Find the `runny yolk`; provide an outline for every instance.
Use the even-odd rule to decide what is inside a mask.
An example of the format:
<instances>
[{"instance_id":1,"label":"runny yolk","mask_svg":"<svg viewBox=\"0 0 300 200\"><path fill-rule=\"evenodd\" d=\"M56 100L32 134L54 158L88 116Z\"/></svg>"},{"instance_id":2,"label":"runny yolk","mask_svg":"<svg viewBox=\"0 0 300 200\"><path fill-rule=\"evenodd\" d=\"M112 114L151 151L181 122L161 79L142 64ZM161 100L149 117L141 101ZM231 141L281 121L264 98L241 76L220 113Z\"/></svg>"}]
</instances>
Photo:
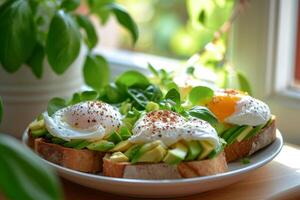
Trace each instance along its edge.
<instances>
[{"instance_id":1,"label":"runny yolk","mask_svg":"<svg viewBox=\"0 0 300 200\"><path fill-rule=\"evenodd\" d=\"M207 104L208 108L215 114L217 118L220 122L224 122L225 119L230 116L235 112L235 108L237 103L240 99L240 97L239 96L231 95L224 95L220 96L214 96L212 100Z\"/></svg>"}]
</instances>

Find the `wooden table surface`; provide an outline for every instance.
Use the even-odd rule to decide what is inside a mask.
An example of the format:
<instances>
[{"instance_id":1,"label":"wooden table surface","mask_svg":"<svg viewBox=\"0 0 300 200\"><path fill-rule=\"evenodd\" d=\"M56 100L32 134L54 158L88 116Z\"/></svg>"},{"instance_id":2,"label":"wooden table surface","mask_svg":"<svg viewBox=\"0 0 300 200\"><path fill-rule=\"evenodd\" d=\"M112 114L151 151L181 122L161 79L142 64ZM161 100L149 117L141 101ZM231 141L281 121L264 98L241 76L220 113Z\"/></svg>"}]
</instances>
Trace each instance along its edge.
<instances>
[{"instance_id":1,"label":"wooden table surface","mask_svg":"<svg viewBox=\"0 0 300 200\"><path fill-rule=\"evenodd\" d=\"M250 200L266 199L272 197L274 199L300 199L300 148L292 145L284 145L283 149L277 157L272 162L249 174L244 180L224 188L195 195L179 198L177 199L188 200L194 200L199 199L204 200L208 199L221 200L233 200L237 199ZM81 200L85 199L90 200L121 200L138 199L136 198L122 197L88 188L75 184L66 180L62 180L64 188L65 194L67 200ZM288 192L281 193L286 190Z\"/></svg>"}]
</instances>

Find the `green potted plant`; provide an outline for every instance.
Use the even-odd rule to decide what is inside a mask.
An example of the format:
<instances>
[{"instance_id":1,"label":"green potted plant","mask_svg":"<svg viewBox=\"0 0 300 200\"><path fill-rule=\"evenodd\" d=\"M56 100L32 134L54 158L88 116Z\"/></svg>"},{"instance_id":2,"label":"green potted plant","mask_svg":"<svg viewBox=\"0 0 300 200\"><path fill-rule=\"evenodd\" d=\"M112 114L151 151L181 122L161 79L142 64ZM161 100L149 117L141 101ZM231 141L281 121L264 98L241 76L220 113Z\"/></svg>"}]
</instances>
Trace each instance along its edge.
<instances>
[{"instance_id":1,"label":"green potted plant","mask_svg":"<svg viewBox=\"0 0 300 200\"><path fill-rule=\"evenodd\" d=\"M110 16L114 15L121 26L128 30L132 37L134 43L138 37L138 32L136 24L127 12L125 8L111 0L100 1L96 0L86 0L86 1L74 0L0 0L0 94L3 98L5 109L5 117L1 129L12 134L19 136L26 125L37 113L42 111L49 99L54 96L70 96L74 91L79 90L83 82L82 76L86 84L97 90L108 82L109 76L109 68L107 62L101 55L97 55L92 52L98 41L98 36L93 23L90 19L90 16L94 16L104 25Z\"/></svg>"}]
</instances>

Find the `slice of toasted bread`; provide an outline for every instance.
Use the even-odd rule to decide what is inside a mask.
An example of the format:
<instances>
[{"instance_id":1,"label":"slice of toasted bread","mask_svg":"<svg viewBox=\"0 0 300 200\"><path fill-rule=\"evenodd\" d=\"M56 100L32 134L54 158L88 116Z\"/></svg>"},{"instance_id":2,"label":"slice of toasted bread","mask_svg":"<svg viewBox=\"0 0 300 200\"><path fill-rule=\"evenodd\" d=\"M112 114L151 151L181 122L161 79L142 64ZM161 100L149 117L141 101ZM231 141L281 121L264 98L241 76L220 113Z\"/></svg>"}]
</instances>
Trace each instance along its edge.
<instances>
[{"instance_id":1,"label":"slice of toasted bread","mask_svg":"<svg viewBox=\"0 0 300 200\"><path fill-rule=\"evenodd\" d=\"M235 161L236 160L251 155L257 151L265 147L271 143L276 139L276 127L275 118L268 126L262 129L259 133L252 137L248 139L243 140L240 142L237 141L230 145L229 145L224 149L226 157L227 162Z\"/></svg>"},{"instance_id":2,"label":"slice of toasted bread","mask_svg":"<svg viewBox=\"0 0 300 200\"><path fill-rule=\"evenodd\" d=\"M123 178L146 179L172 179L187 178L218 174L218 173L227 172L228 168L224 153L220 153L216 158L198 161L183 162L177 165L171 165L164 163L150 164L146 163L140 164L131 164L128 162L114 162L108 159L109 155L105 156L103 160L103 175L112 177Z\"/></svg>"},{"instance_id":3,"label":"slice of toasted bread","mask_svg":"<svg viewBox=\"0 0 300 200\"><path fill-rule=\"evenodd\" d=\"M99 152L85 149L81 150L70 148L63 147L63 146L47 142L44 138L38 138L34 140L34 149L40 156L49 161L67 168L83 172L94 173L102 171L102 167L103 163L102 160L104 153Z\"/></svg>"}]
</instances>

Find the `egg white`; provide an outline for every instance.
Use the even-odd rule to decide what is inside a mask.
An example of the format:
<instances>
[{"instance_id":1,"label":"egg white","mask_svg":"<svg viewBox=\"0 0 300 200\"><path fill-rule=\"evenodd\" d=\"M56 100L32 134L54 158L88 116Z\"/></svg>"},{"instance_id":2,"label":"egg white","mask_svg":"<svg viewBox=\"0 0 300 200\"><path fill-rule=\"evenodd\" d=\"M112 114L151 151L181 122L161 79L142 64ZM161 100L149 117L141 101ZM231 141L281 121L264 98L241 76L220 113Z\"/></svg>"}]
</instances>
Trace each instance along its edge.
<instances>
[{"instance_id":1,"label":"egg white","mask_svg":"<svg viewBox=\"0 0 300 200\"><path fill-rule=\"evenodd\" d=\"M51 116L48 115L48 113L43 113L46 127L49 132L52 136L60 138L68 141L72 139L77 139L96 140L101 139L113 131L118 129L122 123L122 116L115 108L108 104L101 102L94 102L91 101L87 102L83 102L61 109L56 112Z\"/></svg>"},{"instance_id":2,"label":"egg white","mask_svg":"<svg viewBox=\"0 0 300 200\"><path fill-rule=\"evenodd\" d=\"M187 120L178 114L174 112L170 111L165 111L160 110L148 113L140 118L135 124L133 130L132 129L133 135L129 140L134 143L145 143L157 140L161 140L167 147L181 140L189 141L194 140L198 141L205 140L210 141L215 147L219 145L219 139L217 133L213 127L207 122L200 119L194 118Z\"/></svg>"},{"instance_id":3,"label":"egg white","mask_svg":"<svg viewBox=\"0 0 300 200\"><path fill-rule=\"evenodd\" d=\"M235 112L224 120L226 122L230 124L241 125L239 126L243 125L256 126L266 124L269 119L271 118L271 114L270 109L267 104L261 101L250 96L243 96L237 103L235 106Z\"/></svg>"}]
</instances>

